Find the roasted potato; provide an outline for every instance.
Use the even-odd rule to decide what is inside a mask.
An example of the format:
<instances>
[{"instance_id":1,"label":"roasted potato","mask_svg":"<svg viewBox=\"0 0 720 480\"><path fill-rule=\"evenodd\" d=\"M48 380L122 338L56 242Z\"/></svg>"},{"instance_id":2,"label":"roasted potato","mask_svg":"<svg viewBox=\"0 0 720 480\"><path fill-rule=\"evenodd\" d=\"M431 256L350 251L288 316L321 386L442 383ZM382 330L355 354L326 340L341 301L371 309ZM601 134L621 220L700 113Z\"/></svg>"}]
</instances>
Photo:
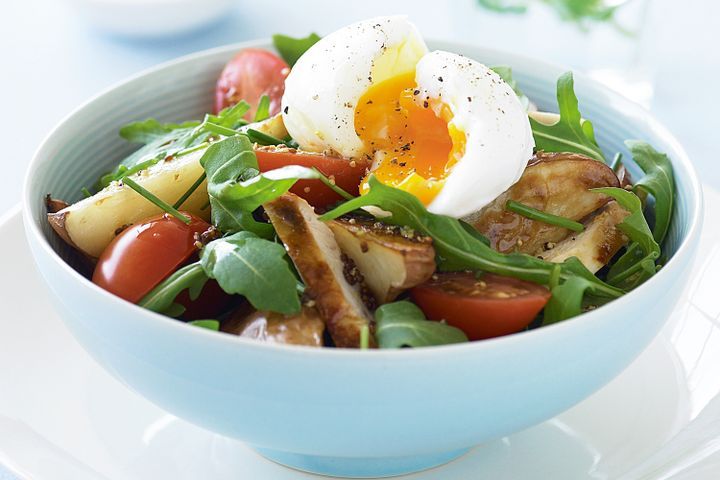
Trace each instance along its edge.
<instances>
[{"instance_id":1,"label":"roasted potato","mask_svg":"<svg viewBox=\"0 0 720 480\"><path fill-rule=\"evenodd\" d=\"M240 128L240 131L244 132L250 129L257 130L279 139L282 139L288 136L288 132L284 124L282 114L277 114L261 122L256 123L252 123Z\"/></svg>"},{"instance_id":2,"label":"roasted potato","mask_svg":"<svg viewBox=\"0 0 720 480\"><path fill-rule=\"evenodd\" d=\"M351 218L349 219L339 219L328 223L342 251L351 258L364 277L366 283L380 304L392 301L403 291L425 282L431 277L436 268L434 251L431 238L417 235L410 236L399 228L368 220Z\"/></svg>"},{"instance_id":3,"label":"roasted potato","mask_svg":"<svg viewBox=\"0 0 720 480\"><path fill-rule=\"evenodd\" d=\"M608 263L621 247L627 243L628 239L616 226L624 220L629 213L618 205L617 201L611 201L585 221L585 229L581 232L572 234L557 244L547 244L548 250L538 254L542 259L552 262L560 263L571 257L577 257L591 272L595 273Z\"/></svg>"},{"instance_id":4,"label":"roasted potato","mask_svg":"<svg viewBox=\"0 0 720 480\"><path fill-rule=\"evenodd\" d=\"M114 182L96 194L48 216L48 220L55 231L67 242L91 257L98 257L118 232L130 225L163 211L127 186L119 182ZM130 178L169 204L175 203L204 172L198 161L204 151L197 151L187 155L160 162ZM206 184L202 184L183 205L182 209L206 219L209 218L210 208L203 209L208 200Z\"/></svg>"},{"instance_id":5,"label":"roasted potato","mask_svg":"<svg viewBox=\"0 0 720 480\"><path fill-rule=\"evenodd\" d=\"M541 253L548 242L557 243L569 235L569 230L530 219L505 209L508 200L513 200L548 213L579 221L592 213L609 201L609 197L588 190L594 188L620 186L617 176L608 166L603 163L578 154L568 153L547 153L539 152L529 163L519 181L481 210L465 219L479 231L488 237L493 248L504 253L517 251L534 255Z\"/></svg>"},{"instance_id":6,"label":"roasted potato","mask_svg":"<svg viewBox=\"0 0 720 480\"><path fill-rule=\"evenodd\" d=\"M52 227L65 241L87 255L97 258L120 230L129 225L161 212L159 208L122 183L115 182L91 197L87 198L57 212L48 214L48 219ZM179 157L171 157L131 177L136 182L169 204L174 204L202 174L203 170L198 162L205 150L201 150ZM183 205L182 209L205 219L209 219L210 209L205 207L208 201L207 187L204 182ZM280 114L263 121L247 126L279 138L285 137L287 133Z\"/></svg>"},{"instance_id":7,"label":"roasted potato","mask_svg":"<svg viewBox=\"0 0 720 480\"><path fill-rule=\"evenodd\" d=\"M253 311L243 308L239 310L230 318L222 323L221 327L222 331L268 343L274 343L322 347L325 325L316 308L304 306L300 314L287 316L273 312Z\"/></svg>"}]
</instances>

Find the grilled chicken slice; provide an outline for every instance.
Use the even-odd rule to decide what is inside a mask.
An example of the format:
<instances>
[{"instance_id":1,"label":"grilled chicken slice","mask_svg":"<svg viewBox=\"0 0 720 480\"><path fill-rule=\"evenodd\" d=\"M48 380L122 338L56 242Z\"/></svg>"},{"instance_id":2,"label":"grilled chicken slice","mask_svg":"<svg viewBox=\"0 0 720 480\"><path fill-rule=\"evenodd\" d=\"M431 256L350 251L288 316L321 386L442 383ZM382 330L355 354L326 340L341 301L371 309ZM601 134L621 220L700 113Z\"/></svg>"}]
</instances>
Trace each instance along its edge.
<instances>
[{"instance_id":1,"label":"grilled chicken slice","mask_svg":"<svg viewBox=\"0 0 720 480\"><path fill-rule=\"evenodd\" d=\"M436 269L435 254L431 238L406 231L400 228L368 220L352 218L344 218L327 223L342 251L353 260L379 304L391 302L403 291L427 281Z\"/></svg>"},{"instance_id":2,"label":"grilled chicken slice","mask_svg":"<svg viewBox=\"0 0 720 480\"><path fill-rule=\"evenodd\" d=\"M318 219L313 209L306 201L295 195L289 193L263 205L278 235L285 245L287 250L306 286L305 294L313 300L336 346L354 348L359 347L362 328L370 326L372 317L364 303L361 294L362 281L357 275L349 275L352 271L342 257L342 253L329 227ZM374 340L371 334L370 343L374 347ZM352 283L345 277L351 277Z\"/></svg>"},{"instance_id":3,"label":"grilled chicken slice","mask_svg":"<svg viewBox=\"0 0 720 480\"><path fill-rule=\"evenodd\" d=\"M570 235L566 239L555 245L546 245L552 247L538 256L550 262L560 263L573 256L578 258L591 272L595 273L608 263L617 252L627 243L628 239L616 226L630 214L615 201L610 201L590 218L585 223L585 228L582 232Z\"/></svg>"},{"instance_id":4,"label":"grilled chicken slice","mask_svg":"<svg viewBox=\"0 0 720 480\"><path fill-rule=\"evenodd\" d=\"M222 323L221 330L225 332L269 343L300 345L322 347L325 324L316 308L305 306L298 315L284 315L272 312L258 311L253 311L246 308L241 308L229 319Z\"/></svg>"},{"instance_id":5,"label":"grilled chicken slice","mask_svg":"<svg viewBox=\"0 0 720 480\"><path fill-rule=\"evenodd\" d=\"M579 221L607 203L610 198L588 190L594 188L620 186L617 176L608 166L603 163L578 154L566 153L547 153L539 152L531 161L519 181L481 210L465 219L479 231L488 237L493 248L504 253L515 251L536 255L543 251L543 247L547 242L556 243L568 236L569 230L530 219L505 209L508 200L513 200L545 212Z\"/></svg>"}]
</instances>

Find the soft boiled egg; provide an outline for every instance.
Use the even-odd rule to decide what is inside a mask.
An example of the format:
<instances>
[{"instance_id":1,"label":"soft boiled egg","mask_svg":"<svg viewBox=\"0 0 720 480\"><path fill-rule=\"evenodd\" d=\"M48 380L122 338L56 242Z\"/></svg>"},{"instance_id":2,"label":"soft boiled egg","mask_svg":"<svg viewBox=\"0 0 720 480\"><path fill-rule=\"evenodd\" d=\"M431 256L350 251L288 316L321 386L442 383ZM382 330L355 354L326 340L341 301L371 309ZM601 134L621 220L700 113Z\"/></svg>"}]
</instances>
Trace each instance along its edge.
<instances>
[{"instance_id":1,"label":"soft boiled egg","mask_svg":"<svg viewBox=\"0 0 720 480\"><path fill-rule=\"evenodd\" d=\"M431 212L457 217L465 216L479 210L518 180L532 154L534 143L527 113L513 91L495 72L477 62L456 54L439 51L429 53L416 28L403 17L385 17L356 23L325 37L305 53L295 65L287 79L282 105L285 124L289 133L304 150L333 152L350 160L364 156L374 161L370 174L384 183L411 193L423 202ZM361 192L367 191L367 177L361 186Z\"/></svg>"}]
</instances>

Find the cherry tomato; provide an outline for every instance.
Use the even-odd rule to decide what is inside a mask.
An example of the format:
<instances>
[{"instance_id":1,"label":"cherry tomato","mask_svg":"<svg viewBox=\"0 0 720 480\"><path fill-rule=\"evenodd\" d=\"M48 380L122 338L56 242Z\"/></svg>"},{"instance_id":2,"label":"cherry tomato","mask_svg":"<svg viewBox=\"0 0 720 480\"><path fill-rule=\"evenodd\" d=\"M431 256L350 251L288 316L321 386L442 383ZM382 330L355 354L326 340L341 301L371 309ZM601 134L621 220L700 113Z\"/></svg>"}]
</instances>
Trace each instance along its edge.
<instances>
[{"instance_id":1,"label":"cherry tomato","mask_svg":"<svg viewBox=\"0 0 720 480\"><path fill-rule=\"evenodd\" d=\"M485 274L478 280L472 273L459 272L455 273L438 273L429 281L411 290L411 297L429 318L435 320L444 319L447 323L464 331L470 340L478 340L500 336L518 332L529 325L549 300L551 294L545 287L532 283L508 277Z\"/></svg>"},{"instance_id":2,"label":"cherry tomato","mask_svg":"<svg viewBox=\"0 0 720 480\"><path fill-rule=\"evenodd\" d=\"M286 165L298 165L308 167L315 167L328 177L333 178L337 186L351 194L358 195L360 182L371 164L364 160L349 161L344 159L322 154L269 147L264 148L260 147L255 151L259 167L262 172L279 168ZM299 180L290 191L303 198L315 207L323 207L343 199L343 198L318 180Z\"/></svg>"},{"instance_id":3,"label":"cherry tomato","mask_svg":"<svg viewBox=\"0 0 720 480\"><path fill-rule=\"evenodd\" d=\"M252 107L245 117L249 122L254 118L256 107L263 94L268 95L270 100L270 116L279 113L282 96L284 92L284 85L285 79L289 73L289 67L280 57L266 50L249 48L241 51L226 64L216 84L215 99L215 113L242 100L248 102Z\"/></svg>"},{"instance_id":4,"label":"cherry tomato","mask_svg":"<svg viewBox=\"0 0 720 480\"><path fill-rule=\"evenodd\" d=\"M207 230L210 225L203 220L187 213L182 213L192 218L189 225L168 214L162 214L126 228L108 245L101 255L93 273L92 281L103 288L120 297L131 302L136 303L190 258L197 253L194 236Z\"/></svg>"}]
</instances>

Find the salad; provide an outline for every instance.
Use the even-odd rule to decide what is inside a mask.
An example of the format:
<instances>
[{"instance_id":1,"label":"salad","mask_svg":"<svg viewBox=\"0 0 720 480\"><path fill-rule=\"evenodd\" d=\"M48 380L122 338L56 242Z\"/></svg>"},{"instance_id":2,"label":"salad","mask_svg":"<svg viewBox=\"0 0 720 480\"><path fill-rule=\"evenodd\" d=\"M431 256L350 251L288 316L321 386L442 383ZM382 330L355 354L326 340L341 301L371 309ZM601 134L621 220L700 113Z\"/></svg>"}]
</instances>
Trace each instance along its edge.
<instances>
[{"instance_id":1,"label":"salad","mask_svg":"<svg viewBox=\"0 0 720 480\"><path fill-rule=\"evenodd\" d=\"M416 28L404 16L375 18L347 26L323 38L274 35L275 52L245 48L227 63L217 82L213 113L179 124L147 119L124 126L119 135L140 147L90 187L77 186L87 197L71 205L47 195L48 221L59 236L87 259L92 282L131 303L194 325L273 343L350 348L420 347L488 339L566 320L625 295L657 273L665 261L662 246L670 225L675 189L671 164L667 156L638 139L625 142L633 158L608 157L595 140L594 127L580 112L570 72L557 81L558 114L542 112L520 91L509 67L488 66L453 52L429 51ZM642 174L632 179L624 164L632 161Z\"/></svg>"}]
</instances>

